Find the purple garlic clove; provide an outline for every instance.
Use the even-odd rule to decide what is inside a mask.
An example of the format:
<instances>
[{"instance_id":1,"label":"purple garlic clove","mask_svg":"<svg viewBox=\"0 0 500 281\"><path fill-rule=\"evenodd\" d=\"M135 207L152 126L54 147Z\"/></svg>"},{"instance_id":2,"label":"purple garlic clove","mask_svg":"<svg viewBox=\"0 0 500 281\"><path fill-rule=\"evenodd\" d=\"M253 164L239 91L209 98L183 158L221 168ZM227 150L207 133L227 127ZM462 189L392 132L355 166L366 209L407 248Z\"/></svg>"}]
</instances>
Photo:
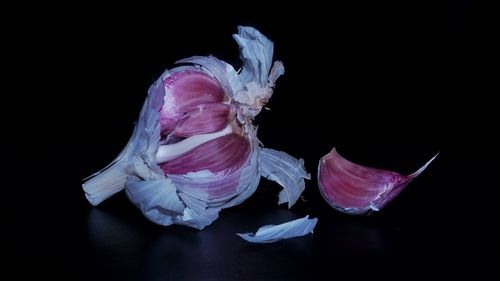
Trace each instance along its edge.
<instances>
[{"instance_id":1,"label":"purple garlic clove","mask_svg":"<svg viewBox=\"0 0 500 281\"><path fill-rule=\"evenodd\" d=\"M335 148L322 158L319 163L318 174L318 183L320 191L324 198L332 207L341 212L354 215L367 213L371 211L378 211L391 201L415 178L435 159L436 155L417 171L411 174L406 176L390 171L362 166L351 162L342 157Z\"/></svg>"},{"instance_id":2,"label":"purple garlic clove","mask_svg":"<svg viewBox=\"0 0 500 281\"><path fill-rule=\"evenodd\" d=\"M211 103L209 104L202 104L198 106L196 110L189 113L185 118L180 121L175 129L171 134L177 137L186 138L196 135L216 132L225 128L229 121L230 106L222 103Z\"/></svg>"},{"instance_id":3,"label":"purple garlic clove","mask_svg":"<svg viewBox=\"0 0 500 281\"><path fill-rule=\"evenodd\" d=\"M236 134L229 134L209 141L191 150L180 157L160 165L165 174L186 174L190 172L195 172L207 170L215 174L226 175L238 170L248 159L250 152L250 145L246 138Z\"/></svg>"},{"instance_id":4,"label":"purple garlic clove","mask_svg":"<svg viewBox=\"0 0 500 281\"><path fill-rule=\"evenodd\" d=\"M191 70L183 70L173 73L162 81L165 89L164 103L160 113L160 120L162 135L166 135L172 132L175 128L180 120L184 118L187 114L198 109L200 105L215 103L219 103L224 100L225 94L219 82L208 74L198 70L193 69Z\"/></svg>"}]
</instances>

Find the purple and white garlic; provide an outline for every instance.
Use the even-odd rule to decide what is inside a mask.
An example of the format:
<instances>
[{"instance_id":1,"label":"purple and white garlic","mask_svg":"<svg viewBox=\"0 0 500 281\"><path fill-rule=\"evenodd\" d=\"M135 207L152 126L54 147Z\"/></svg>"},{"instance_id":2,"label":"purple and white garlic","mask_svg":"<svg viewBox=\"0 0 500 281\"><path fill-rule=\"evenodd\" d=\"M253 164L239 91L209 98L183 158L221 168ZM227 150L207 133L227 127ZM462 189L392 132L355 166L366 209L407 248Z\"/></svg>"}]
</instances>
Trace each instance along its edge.
<instances>
[{"instance_id":1,"label":"purple and white garlic","mask_svg":"<svg viewBox=\"0 0 500 281\"><path fill-rule=\"evenodd\" d=\"M130 141L114 161L103 170L91 176L83 185L86 197L95 206L125 188L128 197L143 213L149 220L162 225L179 224L202 229L217 219L220 210L240 204L255 192L261 176L277 182L285 188L279 195L279 204L287 202L290 208L297 200L305 187L304 179L311 176L305 171L302 160L298 160L285 153L261 147L252 121L272 95L276 80L284 73L284 65L278 61L272 64L273 43L253 27L239 27L239 32L233 36L240 47L243 66L239 72L230 65L212 56L197 56L178 61L184 65L165 71L157 81L151 86Z\"/></svg>"}]
</instances>

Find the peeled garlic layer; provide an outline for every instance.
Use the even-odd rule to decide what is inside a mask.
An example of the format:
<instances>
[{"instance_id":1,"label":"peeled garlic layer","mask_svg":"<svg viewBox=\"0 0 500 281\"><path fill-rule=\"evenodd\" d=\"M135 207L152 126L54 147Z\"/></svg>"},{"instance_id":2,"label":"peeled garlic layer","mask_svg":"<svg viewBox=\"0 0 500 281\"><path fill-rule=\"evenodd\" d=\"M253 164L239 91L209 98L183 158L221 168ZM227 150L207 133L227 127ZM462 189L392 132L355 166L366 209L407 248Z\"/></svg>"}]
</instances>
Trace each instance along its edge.
<instances>
[{"instance_id":1,"label":"peeled garlic layer","mask_svg":"<svg viewBox=\"0 0 500 281\"><path fill-rule=\"evenodd\" d=\"M295 203L304 189L304 178L310 178L301 161L285 153L261 147L256 135L257 131L252 121L272 95L276 80L285 72L282 62L272 62L273 52L273 43L253 27L240 27L234 37L240 48L243 65L238 72L229 64L212 56L197 56L178 61L184 65L165 71L148 90L148 95L131 138L125 148L108 167L90 177L82 186L87 198L92 205L97 205L114 194L124 189L130 201L136 205L150 221L163 225L179 224L201 229L217 220L220 210L240 204L255 192L262 176L279 183L284 189L279 196L279 204L288 202L289 208Z\"/></svg>"},{"instance_id":2,"label":"peeled garlic layer","mask_svg":"<svg viewBox=\"0 0 500 281\"><path fill-rule=\"evenodd\" d=\"M267 225L259 228L255 234L251 233L242 233L244 234L237 233L238 236L247 241L253 243L271 243L276 242L280 240L303 236L313 232L318 220L317 218L309 219L308 214L305 217L278 225Z\"/></svg>"},{"instance_id":3,"label":"peeled garlic layer","mask_svg":"<svg viewBox=\"0 0 500 281\"><path fill-rule=\"evenodd\" d=\"M432 158L428 162L415 172L406 176L390 171L362 166L351 162L342 157L335 148L322 158L319 163L318 174L318 182L320 191L324 198L332 207L341 212L349 214L363 214L372 211L378 211L391 201L415 178L426 169L429 164L435 159L437 155Z\"/></svg>"}]
</instances>

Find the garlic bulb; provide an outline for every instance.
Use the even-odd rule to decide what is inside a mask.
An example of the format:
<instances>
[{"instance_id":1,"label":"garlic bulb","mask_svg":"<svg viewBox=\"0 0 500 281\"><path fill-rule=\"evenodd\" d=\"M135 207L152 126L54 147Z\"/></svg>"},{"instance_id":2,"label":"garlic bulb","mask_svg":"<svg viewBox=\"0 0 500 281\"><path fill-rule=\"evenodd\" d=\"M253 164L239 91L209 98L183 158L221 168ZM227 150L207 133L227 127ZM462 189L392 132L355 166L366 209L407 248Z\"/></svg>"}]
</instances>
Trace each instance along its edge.
<instances>
[{"instance_id":1,"label":"garlic bulb","mask_svg":"<svg viewBox=\"0 0 500 281\"><path fill-rule=\"evenodd\" d=\"M205 57L197 56L182 60L177 63L189 64L165 71L157 81L151 86L130 141L114 161L103 170L91 176L82 186L88 199L94 206L125 188L128 197L143 213L149 220L162 225L179 224L201 229L213 222L221 209L230 207L241 203L254 193L262 175L277 182L285 188L279 195L279 204L288 202L290 207L295 203L305 187L304 178L311 178L304 168L302 160L298 160L285 153L260 147L252 121L272 95L277 78L284 73L283 63L277 61L272 66L273 43L253 27L239 27L239 32L233 36L240 47L244 67L238 72L230 65L212 56Z\"/></svg>"},{"instance_id":2,"label":"garlic bulb","mask_svg":"<svg viewBox=\"0 0 500 281\"><path fill-rule=\"evenodd\" d=\"M351 162L342 157L335 148L322 158L319 163L318 174L318 183L320 191L326 201L335 209L341 212L349 214L362 214L374 211L378 211L391 201L415 178L426 169L429 164L435 159L436 155L418 170L410 175L404 176L394 172L362 166Z\"/></svg>"}]
</instances>

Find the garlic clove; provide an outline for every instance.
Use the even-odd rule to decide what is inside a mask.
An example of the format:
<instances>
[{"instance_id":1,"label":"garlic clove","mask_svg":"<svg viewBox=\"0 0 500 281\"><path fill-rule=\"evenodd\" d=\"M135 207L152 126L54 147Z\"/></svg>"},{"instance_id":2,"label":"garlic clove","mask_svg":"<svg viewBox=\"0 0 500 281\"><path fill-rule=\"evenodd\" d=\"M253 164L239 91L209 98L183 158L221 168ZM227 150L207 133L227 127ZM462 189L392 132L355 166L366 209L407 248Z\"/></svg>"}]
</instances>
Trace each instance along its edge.
<instances>
[{"instance_id":1,"label":"garlic clove","mask_svg":"<svg viewBox=\"0 0 500 281\"><path fill-rule=\"evenodd\" d=\"M183 70L171 74L162 80L165 90L164 102L160 114L160 123L163 136L172 132L177 125L179 121L192 111L196 111L199 105L214 103L219 103L224 100L225 94L220 84L213 78L204 72L197 70Z\"/></svg>"},{"instance_id":2,"label":"garlic clove","mask_svg":"<svg viewBox=\"0 0 500 281\"><path fill-rule=\"evenodd\" d=\"M211 133L192 136L190 137L172 144L160 145L156 154L156 158L157 164L165 163L166 162L177 158L185 154L193 149L198 146L215 139L225 135L233 133L232 125L228 125L222 130L217 132Z\"/></svg>"},{"instance_id":3,"label":"garlic clove","mask_svg":"<svg viewBox=\"0 0 500 281\"><path fill-rule=\"evenodd\" d=\"M320 161L318 171L318 183L320 191L324 198L332 207L341 212L349 214L362 214L374 211L378 211L391 201L415 178L435 159L436 155L417 171L407 176L390 171L362 166L351 162L342 157L334 148L331 152L324 156Z\"/></svg>"},{"instance_id":4,"label":"garlic clove","mask_svg":"<svg viewBox=\"0 0 500 281\"><path fill-rule=\"evenodd\" d=\"M259 228L255 234L251 233L237 233L238 236L247 241L253 243L271 243L286 239L303 236L313 232L318 220L317 218L309 219L308 214L305 217L281 224L277 225L267 225Z\"/></svg>"},{"instance_id":5,"label":"garlic clove","mask_svg":"<svg viewBox=\"0 0 500 281\"><path fill-rule=\"evenodd\" d=\"M201 145L194 148L185 154L177 158L160 165L161 169L167 174L185 174L191 172L195 172L203 170L208 170L221 176L228 174L240 168L247 160L250 153L250 145L248 141L245 137L232 133L206 142Z\"/></svg>"},{"instance_id":6,"label":"garlic clove","mask_svg":"<svg viewBox=\"0 0 500 281\"><path fill-rule=\"evenodd\" d=\"M195 172L190 172L186 174L167 174L167 177L173 181L178 188L180 196L184 195L197 200L202 200L209 207L214 207L227 208L241 203L253 193L256 189L260 180L260 175L258 171L258 161L260 148L252 146L252 151L246 163L237 170L221 177L217 173L213 173L207 170ZM185 203L190 207L189 203Z\"/></svg>"},{"instance_id":7,"label":"garlic clove","mask_svg":"<svg viewBox=\"0 0 500 281\"><path fill-rule=\"evenodd\" d=\"M199 105L197 109L189 114L183 119L179 123L172 133L173 136L184 138L190 137L196 135L216 132L221 130L228 124L228 120L230 109L228 105L220 103L213 103L211 104L207 104Z\"/></svg>"}]
</instances>

